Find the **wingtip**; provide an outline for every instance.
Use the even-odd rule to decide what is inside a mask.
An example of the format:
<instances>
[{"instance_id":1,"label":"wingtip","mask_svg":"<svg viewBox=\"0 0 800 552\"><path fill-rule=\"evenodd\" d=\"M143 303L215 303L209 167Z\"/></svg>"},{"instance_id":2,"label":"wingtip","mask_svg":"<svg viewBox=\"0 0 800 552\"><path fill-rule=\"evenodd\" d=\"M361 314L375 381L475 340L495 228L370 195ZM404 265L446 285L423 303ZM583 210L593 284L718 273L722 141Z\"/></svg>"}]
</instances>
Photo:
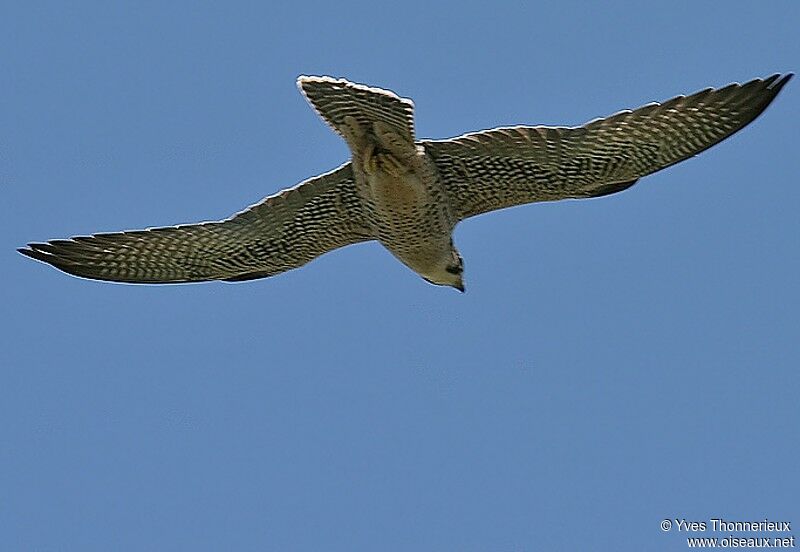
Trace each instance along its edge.
<instances>
[{"instance_id":1,"label":"wingtip","mask_svg":"<svg viewBox=\"0 0 800 552\"><path fill-rule=\"evenodd\" d=\"M769 88L777 93L784 86L794 77L794 73L790 72L781 76L780 74L776 74L777 79L770 84Z\"/></svg>"},{"instance_id":2,"label":"wingtip","mask_svg":"<svg viewBox=\"0 0 800 552\"><path fill-rule=\"evenodd\" d=\"M795 74L790 72L790 73L783 74L777 73L763 80L763 84L761 86L762 96L762 100L759 113L763 112L767 107L779 94L783 88L792 78Z\"/></svg>"},{"instance_id":3,"label":"wingtip","mask_svg":"<svg viewBox=\"0 0 800 552\"><path fill-rule=\"evenodd\" d=\"M88 279L100 279L84 273L79 265L53 254L47 249L52 248L52 244L48 242L46 243L29 243L26 247L16 248L20 254L53 267L56 269L72 276Z\"/></svg>"},{"instance_id":4,"label":"wingtip","mask_svg":"<svg viewBox=\"0 0 800 552\"><path fill-rule=\"evenodd\" d=\"M32 259L54 265L50 255L41 248L45 244L30 243L25 247L17 248L17 251L21 254Z\"/></svg>"}]
</instances>

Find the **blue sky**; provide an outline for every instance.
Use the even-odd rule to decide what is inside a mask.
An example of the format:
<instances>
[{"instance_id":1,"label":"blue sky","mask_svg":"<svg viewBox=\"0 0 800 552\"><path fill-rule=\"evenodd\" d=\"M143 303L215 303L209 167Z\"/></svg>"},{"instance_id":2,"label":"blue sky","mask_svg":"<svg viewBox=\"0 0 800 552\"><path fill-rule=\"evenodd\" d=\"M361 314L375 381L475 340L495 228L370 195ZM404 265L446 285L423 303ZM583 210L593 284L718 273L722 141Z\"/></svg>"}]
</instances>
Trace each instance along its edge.
<instances>
[{"instance_id":1,"label":"blue sky","mask_svg":"<svg viewBox=\"0 0 800 552\"><path fill-rule=\"evenodd\" d=\"M374 243L346 248L282 276L250 283L134 287L75 279L15 253L27 241L220 218L346 160L346 146L316 118L294 86L298 74L328 74L387 88L416 101L418 137L437 138L508 124L573 124L710 86L800 69L800 8L796 2L658 3L297 3L279 8L264 2L19 3L5 4L0 15L0 155L1 371L0 400L0 540L6 550L683 550L686 534L659 530L662 518L800 520L797 434L800 345L798 134L800 90L793 81L755 124L701 156L645 179L625 193L600 199L527 206L474 218L457 227L456 240L466 262L467 294L428 285Z\"/></svg>"}]
</instances>

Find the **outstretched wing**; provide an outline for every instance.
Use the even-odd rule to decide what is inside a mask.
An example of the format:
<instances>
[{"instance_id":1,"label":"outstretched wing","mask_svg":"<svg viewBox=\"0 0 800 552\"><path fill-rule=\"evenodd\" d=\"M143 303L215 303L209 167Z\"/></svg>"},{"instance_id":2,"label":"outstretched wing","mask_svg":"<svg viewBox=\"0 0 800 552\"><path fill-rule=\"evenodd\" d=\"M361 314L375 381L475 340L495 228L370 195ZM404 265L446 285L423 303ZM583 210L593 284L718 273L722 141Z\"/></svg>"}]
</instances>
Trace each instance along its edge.
<instances>
[{"instance_id":1,"label":"outstretched wing","mask_svg":"<svg viewBox=\"0 0 800 552\"><path fill-rule=\"evenodd\" d=\"M598 119L576 128L520 127L502 128L469 134L449 140L421 142L434 160L460 220L494 210L527 203L572 198L598 197L623 190L633 185L638 179L691 157L729 137L752 121L766 108L793 75L787 75L753 80L745 84L733 84L717 90L707 89L687 97L681 95L662 104L648 104L634 111L624 111L603 119Z\"/></svg>"},{"instance_id":2,"label":"outstretched wing","mask_svg":"<svg viewBox=\"0 0 800 552\"><path fill-rule=\"evenodd\" d=\"M342 136L347 137L342 130L345 125L345 118L351 116L365 129L372 129L374 123L380 121L409 143L414 143L414 105L411 100L402 98L390 91L353 83L346 80L324 77L300 76L297 81L299 89L323 120Z\"/></svg>"},{"instance_id":3,"label":"outstretched wing","mask_svg":"<svg viewBox=\"0 0 800 552\"><path fill-rule=\"evenodd\" d=\"M134 283L176 283L215 280L240 281L266 277L298 267L331 250L370 239L371 235L364 221L354 187L353 173L349 163L329 173L308 180L295 187L269 197L226 220L125 232L99 234L32 244L19 252L77 276L101 280Z\"/></svg>"}]
</instances>

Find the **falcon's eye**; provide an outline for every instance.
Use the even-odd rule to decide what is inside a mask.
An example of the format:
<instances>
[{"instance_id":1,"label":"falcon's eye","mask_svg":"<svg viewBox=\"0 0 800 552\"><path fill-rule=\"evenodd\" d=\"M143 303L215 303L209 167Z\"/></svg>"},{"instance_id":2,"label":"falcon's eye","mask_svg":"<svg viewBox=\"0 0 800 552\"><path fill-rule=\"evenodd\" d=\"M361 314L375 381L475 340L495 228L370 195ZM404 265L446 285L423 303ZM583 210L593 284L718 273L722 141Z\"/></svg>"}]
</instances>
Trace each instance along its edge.
<instances>
[{"instance_id":1,"label":"falcon's eye","mask_svg":"<svg viewBox=\"0 0 800 552\"><path fill-rule=\"evenodd\" d=\"M448 273L456 275L460 274L463 272L463 268L461 266L455 265L448 265L445 269Z\"/></svg>"}]
</instances>

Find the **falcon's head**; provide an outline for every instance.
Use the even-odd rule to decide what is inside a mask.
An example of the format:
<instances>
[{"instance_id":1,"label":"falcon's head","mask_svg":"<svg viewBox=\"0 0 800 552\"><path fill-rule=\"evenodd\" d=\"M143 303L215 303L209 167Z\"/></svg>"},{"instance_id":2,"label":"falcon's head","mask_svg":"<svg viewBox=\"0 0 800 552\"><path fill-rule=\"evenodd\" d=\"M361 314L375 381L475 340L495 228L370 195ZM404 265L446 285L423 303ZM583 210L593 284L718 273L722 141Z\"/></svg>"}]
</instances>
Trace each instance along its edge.
<instances>
[{"instance_id":1,"label":"falcon's head","mask_svg":"<svg viewBox=\"0 0 800 552\"><path fill-rule=\"evenodd\" d=\"M463 293L466 290L463 282L463 260L451 241L451 247L449 252L445 255L430 269L422 276L425 280L435 285L440 285L452 287Z\"/></svg>"}]
</instances>

